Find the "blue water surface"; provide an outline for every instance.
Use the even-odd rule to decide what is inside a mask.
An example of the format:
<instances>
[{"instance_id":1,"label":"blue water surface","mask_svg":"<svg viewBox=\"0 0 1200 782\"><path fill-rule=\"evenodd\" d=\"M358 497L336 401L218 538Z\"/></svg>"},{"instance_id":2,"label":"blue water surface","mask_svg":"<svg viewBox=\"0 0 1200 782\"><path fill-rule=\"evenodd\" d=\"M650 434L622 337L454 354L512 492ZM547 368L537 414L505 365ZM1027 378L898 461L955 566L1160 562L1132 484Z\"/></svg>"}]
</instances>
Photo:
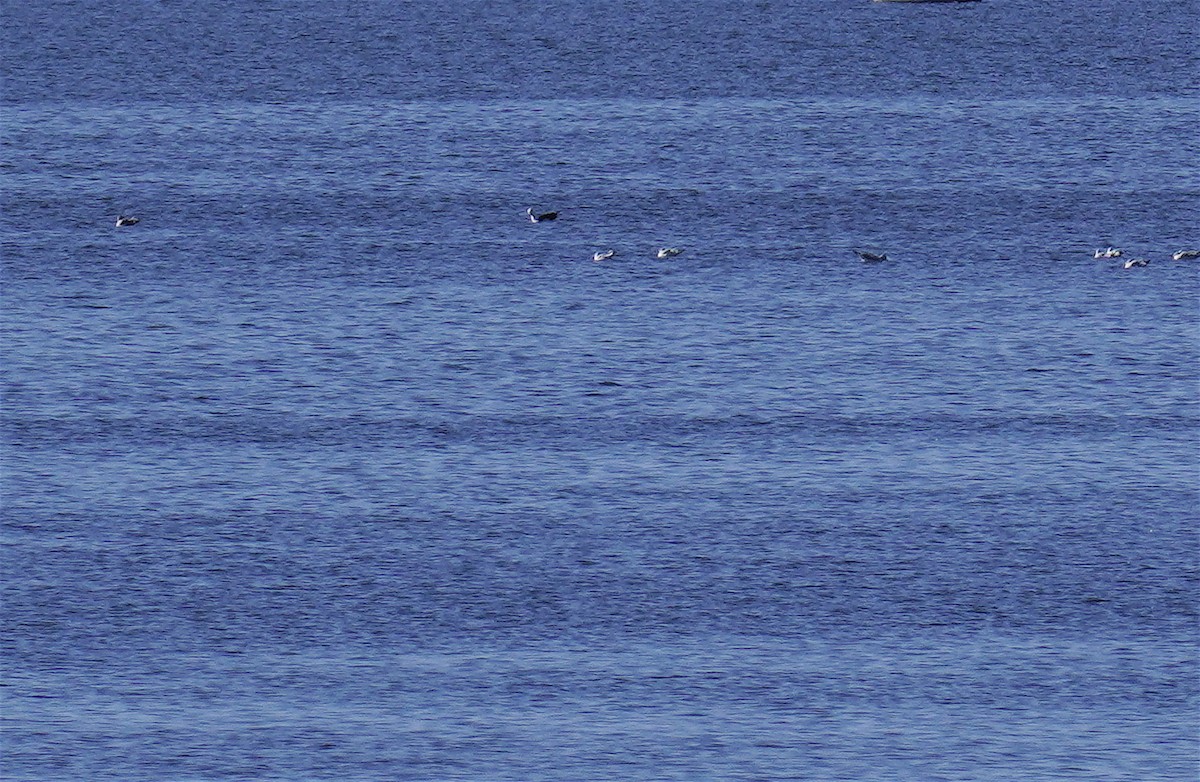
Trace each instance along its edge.
<instances>
[{"instance_id":1,"label":"blue water surface","mask_svg":"<svg viewBox=\"0 0 1200 782\"><path fill-rule=\"evenodd\" d=\"M1200 776L1200 273L1172 252L1200 247L1200 70L1195 1L883 3L855 0L543 3L154 0L62 1L3 6L0 182L2 591L0 779L16 781L467 780L804 780L808 782L1190 781ZM560 212L555 222L530 223L524 210ZM853 251L886 252L887 263L863 264Z\"/></svg>"}]
</instances>

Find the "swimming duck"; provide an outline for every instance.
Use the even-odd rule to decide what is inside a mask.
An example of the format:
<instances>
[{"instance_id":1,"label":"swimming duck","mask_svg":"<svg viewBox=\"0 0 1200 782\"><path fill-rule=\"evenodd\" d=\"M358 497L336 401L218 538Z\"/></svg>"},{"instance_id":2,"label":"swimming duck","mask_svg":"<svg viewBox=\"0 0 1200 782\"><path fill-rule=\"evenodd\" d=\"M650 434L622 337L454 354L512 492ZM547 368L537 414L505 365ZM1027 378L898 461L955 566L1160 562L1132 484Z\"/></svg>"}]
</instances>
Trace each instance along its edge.
<instances>
[{"instance_id":1,"label":"swimming duck","mask_svg":"<svg viewBox=\"0 0 1200 782\"><path fill-rule=\"evenodd\" d=\"M1127 269L1138 267L1144 267L1149 265L1149 260L1142 258L1134 258L1124 262L1124 268Z\"/></svg>"},{"instance_id":2,"label":"swimming duck","mask_svg":"<svg viewBox=\"0 0 1200 782\"><path fill-rule=\"evenodd\" d=\"M1174 260L1191 260L1200 258L1200 250L1180 250L1173 253L1172 258Z\"/></svg>"},{"instance_id":3,"label":"swimming duck","mask_svg":"<svg viewBox=\"0 0 1200 782\"><path fill-rule=\"evenodd\" d=\"M676 256L682 253L682 249L671 247L666 247L658 249L656 257L659 259L664 259Z\"/></svg>"},{"instance_id":4,"label":"swimming duck","mask_svg":"<svg viewBox=\"0 0 1200 782\"><path fill-rule=\"evenodd\" d=\"M127 216L120 216L116 219L115 226L118 227L122 227L131 226L139 222L139 218Z\"/></svg>"},{"instance_id":5,"label":"swimming duck","mask_svg":"<svg viewBox=\"0 0 1200 782\"><path fill-rule=\"evenodd\" d=\"M864 251L855 250L855 252L862 261L867 262L881 262L889 260L887 254L880 254Z\"/></svg>"},{"instance_id":6,"label":"swimming duck","mask_svg":"<svg viewBox=\"0 0 1200 782\"><path fill-rule=\"evenodd\" d=\"M602 261L607 260L615 256L615 250L609 249L610 250L596 252L593 256L593 261L599 262Z\"/></svg>"},{"instance_id":7,"label":"swimming duck","mask_svg":"<svg viewBox=\"0 0 1200 782\"><path fill-rule=\"evenodd\" d=\"M1094 250L1094 258L1099 259L1115 258L1123 256L1123 250L1111 247L1107 247L1107 248Z\"/></svg>"}]
</instances>

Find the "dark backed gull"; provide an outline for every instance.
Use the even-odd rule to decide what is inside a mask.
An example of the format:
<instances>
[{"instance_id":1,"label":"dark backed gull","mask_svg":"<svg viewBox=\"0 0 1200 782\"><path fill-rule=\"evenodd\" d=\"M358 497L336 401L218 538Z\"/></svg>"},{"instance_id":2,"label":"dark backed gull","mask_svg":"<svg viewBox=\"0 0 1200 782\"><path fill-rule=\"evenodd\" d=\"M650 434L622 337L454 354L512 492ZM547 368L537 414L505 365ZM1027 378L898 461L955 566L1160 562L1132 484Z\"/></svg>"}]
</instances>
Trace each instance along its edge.
<instances>
[{"instance_id":1,"label":"dark backed gull","mask_svg":"<svg viewBox=\"0 0 1200 782\"><path fill-rule=\"evenodd\" d=\"M531 208L528 208L526 213L532 223L536 223L544 221L552 221L558 218L558 211L553 211L535 214Z\"/></svg>"}]
</instances>

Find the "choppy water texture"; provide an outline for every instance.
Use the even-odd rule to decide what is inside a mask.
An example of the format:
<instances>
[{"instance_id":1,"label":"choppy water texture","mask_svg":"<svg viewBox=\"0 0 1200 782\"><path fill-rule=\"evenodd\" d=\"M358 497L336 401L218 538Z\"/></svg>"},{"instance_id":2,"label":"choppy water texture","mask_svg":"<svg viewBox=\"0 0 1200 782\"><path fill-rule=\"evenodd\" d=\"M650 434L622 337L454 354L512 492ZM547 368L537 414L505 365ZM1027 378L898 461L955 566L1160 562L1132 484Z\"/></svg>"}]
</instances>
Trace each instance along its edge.
<instances>
[{"instance_id":1,"label":"choppy water texture","mask_svg":"<svg viewBox=\"0 0 1200 782\"><path fill-rule=\"evenodd\" d=\"M1192 781L1198 774L1198 265L1169 255L1200 244L1200 52L1195 45L1196 2L777 3L362 3L67 2L4 6L0 249L3 277L3 671L0 776L6 780L433 780ZM525 208L560 211L557 222L529 223ZM861 264L856 249L887 253L887 263ZM1122 260L1093 259L1107 245L1125 248Z\"/></svg>"}]
</instances>

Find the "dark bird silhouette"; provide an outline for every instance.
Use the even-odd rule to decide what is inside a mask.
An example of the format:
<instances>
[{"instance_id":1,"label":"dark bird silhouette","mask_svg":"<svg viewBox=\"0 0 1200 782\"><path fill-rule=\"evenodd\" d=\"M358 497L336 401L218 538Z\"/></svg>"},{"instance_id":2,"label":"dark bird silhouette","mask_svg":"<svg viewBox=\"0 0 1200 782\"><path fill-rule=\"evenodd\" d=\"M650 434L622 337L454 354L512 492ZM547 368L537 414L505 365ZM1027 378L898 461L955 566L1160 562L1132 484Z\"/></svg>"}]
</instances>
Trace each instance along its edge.
<instances>
[{"instance_id":1,"label":"dark bird silhouette","mask_svg":"<svg viewBox=\"0 0 1200 782\"><path fill-rule=\"evenodd\" d=\"M536 223L544 221L552 221L557 219L558 215L558 211L552 211L543 213L535 214L531 208L528 208L526 213L532 223Z\"/></svg>"}]
</instances>

